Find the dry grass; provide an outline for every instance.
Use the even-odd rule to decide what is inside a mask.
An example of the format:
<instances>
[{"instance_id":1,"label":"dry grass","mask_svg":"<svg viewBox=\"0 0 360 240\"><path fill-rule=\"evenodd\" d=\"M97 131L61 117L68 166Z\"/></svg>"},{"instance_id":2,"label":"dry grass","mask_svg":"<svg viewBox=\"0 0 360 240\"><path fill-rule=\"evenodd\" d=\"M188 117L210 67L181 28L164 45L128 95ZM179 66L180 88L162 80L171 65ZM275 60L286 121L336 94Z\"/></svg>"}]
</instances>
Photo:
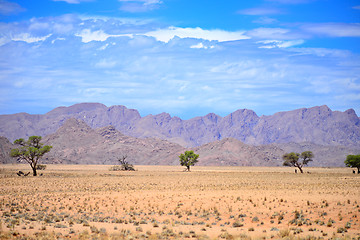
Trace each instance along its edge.
<instances>
[{"instance_id":1,"label":"dry grass","mask_svg":"<svg viewBox=\"0 0 360 240\"><path fill-rule=\"evenodd\" d=\"M183 167L173 166L136 166L137 172L119 172L109 171L109 166L48 165L42 176L36 177L17 177L16 170L28 171L28 165L1 165L0 170L0 239L59 239L63 238L82 239L251 239L306 239L329 238L360 239L360 176L352 174L350 169L306 168L311 174L294 174L292 168L222 167L193 167L191 172L183 172Z\"/></svg>"}]
</instances>

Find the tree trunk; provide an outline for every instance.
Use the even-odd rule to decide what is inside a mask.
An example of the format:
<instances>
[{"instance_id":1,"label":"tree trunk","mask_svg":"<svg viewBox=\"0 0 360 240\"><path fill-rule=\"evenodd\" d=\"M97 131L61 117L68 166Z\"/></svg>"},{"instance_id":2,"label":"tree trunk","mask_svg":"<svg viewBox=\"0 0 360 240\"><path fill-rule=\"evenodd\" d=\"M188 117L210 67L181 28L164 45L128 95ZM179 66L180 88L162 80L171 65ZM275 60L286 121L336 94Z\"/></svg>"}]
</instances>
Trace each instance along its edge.
<instances>
[{"instance_id":1,"label":"tree trunk","mask_svg":"<svg viewBox=\"0 0 360 240\"><path fill-rule=\"evenodd\" d=\"M357 167L358 171L358 174L360 174L360 167Z\"/></svg>"},{"instance_id":2,"label":"tree trunk","mask_svg":"<svg viewBox=\"0 0 360 240\"><path fill-rule=\"evenodd\" d=\"M187 166L187 171L191 172L190 171L190 166Z\"/></svg>"},{"instance_id":3,"label":"tree trunk","mask_svg":"<svg viewBox=\"0 0 360 240\"><path fill-rule=\"evenodd\" d=\"M33 176L37 176L36 166L32 167L33 172Z\"/></svg>"},{"instance_id":4,"label":"tree trunk","mask_svg":"<svg viewBox=\"0 0 360 240\"><path fill-rule=\"evenodd\" d=\"M303 173L303 171L301 167L298 167L301 173Z\"/></svg>"}]
</instances>

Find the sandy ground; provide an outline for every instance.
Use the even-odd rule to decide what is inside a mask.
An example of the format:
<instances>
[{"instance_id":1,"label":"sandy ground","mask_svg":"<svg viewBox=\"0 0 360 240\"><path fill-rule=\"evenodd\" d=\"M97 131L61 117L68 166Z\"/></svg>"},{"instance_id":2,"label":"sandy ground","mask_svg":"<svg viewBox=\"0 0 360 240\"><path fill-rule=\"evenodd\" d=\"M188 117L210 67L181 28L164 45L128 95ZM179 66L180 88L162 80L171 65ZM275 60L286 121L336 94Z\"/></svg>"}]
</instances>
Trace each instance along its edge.
<instances>
[{"instance_id":1,"label":"sandy ground","mask_svg":"<svg viewBox=\"0 0 360 240\"><path fill-rule=\"evenodd\" d=\"M181 166L136 166L137 171L131 172L109 171L110 166L86 165L47 165L46 170L38 171L44 175L36 177L17 177L16 171L30 172L29 165L0 165L0 238L71 239L191 239L314 239L323 238L360 239L360 175L352 174L352 170L347 168L306 168L304 174L295 174L293 168L282 167L276 168L248 167L193 167L191 172L184 172Z\"/></svg>"}]
</instances>

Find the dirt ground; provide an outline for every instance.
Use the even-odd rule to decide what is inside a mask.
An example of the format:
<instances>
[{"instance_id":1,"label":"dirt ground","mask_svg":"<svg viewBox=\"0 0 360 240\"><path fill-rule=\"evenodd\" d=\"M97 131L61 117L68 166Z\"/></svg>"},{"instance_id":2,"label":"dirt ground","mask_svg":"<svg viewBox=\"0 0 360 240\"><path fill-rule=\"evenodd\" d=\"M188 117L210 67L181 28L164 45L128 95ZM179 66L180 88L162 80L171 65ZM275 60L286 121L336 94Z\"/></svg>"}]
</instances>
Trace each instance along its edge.
<instances>
[{"instance_id":1,"label":"dirt ground","mask_svg":"<svg viewBox=\"0 0 360 240\"><path fill-rule=\"evenodd\" d=\"M294 174L294 168L283 167L273 168L247 167L192 167L191 172L184 172L181 166L134 166L138 170L134 172L108 171L111 166L85 165L47 165L46 170L38 171L43 175L36 177L18 177L16 171L30 172L29 165L0 165L0 239L193 239L360 239L360 175L354 174L350 168L306 168L304 174Z\"/></svg>"}]
</instances>

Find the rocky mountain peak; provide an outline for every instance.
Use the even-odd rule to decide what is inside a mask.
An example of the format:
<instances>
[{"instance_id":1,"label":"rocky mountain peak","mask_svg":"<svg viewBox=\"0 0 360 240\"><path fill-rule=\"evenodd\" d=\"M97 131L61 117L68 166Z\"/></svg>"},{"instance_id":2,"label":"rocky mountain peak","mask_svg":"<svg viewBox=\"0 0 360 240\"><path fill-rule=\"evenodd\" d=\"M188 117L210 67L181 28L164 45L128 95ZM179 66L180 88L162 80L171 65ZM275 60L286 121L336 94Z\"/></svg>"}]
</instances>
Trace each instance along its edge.
<instances>
[{"instance_id":1,"label":"rocky mountain peak","mask_svg":"<svg viewBox=\"0 0 360 240\"><path fill-rule=\"evenodd\" d=\"M210 113L208 114L204 117L204 118L208 120L213 123L218 123L222 118L222 117L214 113Z\"/></svg>"},{"instance_id":2,"label":"rocky mountain peak","mask_svg":"<svg viewBox=\"0 0 360 240\"><path fill-rule=\"evenodd\" d=\"M85 131L87 132L92 129L83 121L78 119L72 118L68 119L67 119L63 125L58 129L61 131Z\"/></svg>"},{"instance_id":3,"label":"rocky mountain peak","mask_svg":"<svg viewBox=\"0 0 360 240\"><path fill-rule=\"evenodd\" d=\"M96 130L97 133L103 137L107 139L117 139L123 136L125 136L114 128L116 127L110 126L105 126L107 127L100 128Z\"/></svg>"},{"instance_id":4,"label":"rocky mountain peak","mask_svg":"<svg viewBox=\"0 0 360 240\"><path fill-rule=\"evenodd\" d=\"M80 104L76 104L69 107L58 107L47 113L50 115L57 115L62 114L69 115L78 113L83 112L93 111L95 110L107 108L104 104L98 103L78 103Z\"/></svg>"}]
</instances>

